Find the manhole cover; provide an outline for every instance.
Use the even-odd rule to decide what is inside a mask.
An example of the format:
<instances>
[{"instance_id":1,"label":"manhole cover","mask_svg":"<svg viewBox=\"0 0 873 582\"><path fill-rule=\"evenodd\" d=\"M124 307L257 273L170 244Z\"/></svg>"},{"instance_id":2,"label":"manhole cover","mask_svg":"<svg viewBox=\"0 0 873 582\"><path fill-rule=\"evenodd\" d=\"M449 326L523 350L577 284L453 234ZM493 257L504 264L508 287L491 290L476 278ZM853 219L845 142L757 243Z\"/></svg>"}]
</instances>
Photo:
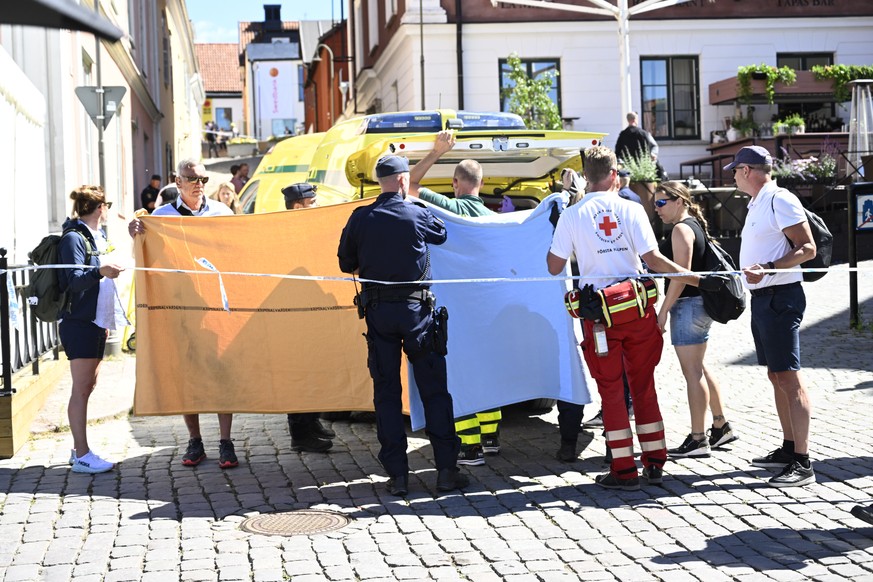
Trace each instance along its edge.
<instances>
[{"instance_id":1,"label":"manhole cover","mask_svg":"<svg viewBox=\"0 0 873 582\"><path fill-rule=\"evenodd\" d=\"M341 529L349 524L351 520L342 514L319 510L299 510L293 511L269 514L264 514L245 519L239 528L250 533L264 535L287 536L317 534Z\"/></svg>"}]
</instances>

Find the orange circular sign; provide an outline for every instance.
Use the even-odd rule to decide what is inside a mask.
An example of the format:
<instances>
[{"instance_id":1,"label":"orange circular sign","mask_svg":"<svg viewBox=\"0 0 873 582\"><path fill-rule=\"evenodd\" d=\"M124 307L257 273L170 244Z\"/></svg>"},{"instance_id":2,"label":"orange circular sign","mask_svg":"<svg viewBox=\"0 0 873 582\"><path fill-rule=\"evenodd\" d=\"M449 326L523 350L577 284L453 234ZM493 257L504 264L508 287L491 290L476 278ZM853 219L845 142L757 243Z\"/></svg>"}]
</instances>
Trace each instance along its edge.
<instances>
[{"instance_id":1,"label":"orange circular sign","mask_svg":"<svg viewBox=\"0 0 873 582\"><path fill-rule=\"evenodd\" d=\"M273 77L277 77L279 73L279 71L277 68L273 67L272 69L271 67L269 74Z\"/></svg>"}]
</instances>

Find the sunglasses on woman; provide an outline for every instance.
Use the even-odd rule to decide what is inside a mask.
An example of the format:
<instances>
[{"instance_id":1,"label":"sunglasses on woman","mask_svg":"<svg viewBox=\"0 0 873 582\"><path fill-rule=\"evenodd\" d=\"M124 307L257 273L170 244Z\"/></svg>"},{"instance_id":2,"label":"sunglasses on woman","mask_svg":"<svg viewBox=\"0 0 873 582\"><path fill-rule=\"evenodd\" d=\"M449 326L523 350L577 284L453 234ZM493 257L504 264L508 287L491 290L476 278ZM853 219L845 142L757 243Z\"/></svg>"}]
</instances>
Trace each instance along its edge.
<instances>
[{"instance_id":1,"label":"sunglasses on woman","mask_svg":"<svg viewBox=\"0 0 873 582\"><path fill-rule=\"evenodd\" d=\"M662 208L662 207L666 206L667 203L673 199L666 198L664 199L659 199L654 201L654 206L658 208Z\"/></svg>"}]
</instances>

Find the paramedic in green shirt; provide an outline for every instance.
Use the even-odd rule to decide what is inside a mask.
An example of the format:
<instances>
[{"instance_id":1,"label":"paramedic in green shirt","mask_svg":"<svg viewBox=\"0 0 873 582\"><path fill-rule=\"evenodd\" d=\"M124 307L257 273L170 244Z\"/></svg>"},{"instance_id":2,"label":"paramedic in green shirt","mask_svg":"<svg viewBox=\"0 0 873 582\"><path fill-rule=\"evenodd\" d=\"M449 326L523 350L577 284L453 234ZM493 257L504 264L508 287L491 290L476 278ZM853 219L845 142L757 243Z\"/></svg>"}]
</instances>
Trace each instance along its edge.
<instances>
[{"instance_id":1,"label":"paramedic in green shirt","mask_svg":"<svg viewBox=\"0 0 873 582\"><path fill-rule=\"evenodd\" d=\"M468 217L478 217L495 214L492 210L488 209L478 194L483 184L483 172L479 163L469 159L461 161L455 168L452 180L452 186L455 197L451 198L422 187L420 183L428 171L443 154L451 150L456 142L452 131L445 130L438 133L432 150L422 160L415 164L410 173L410 186L408 195L419 198L455 214ZM455 418L455 430L461 441L461 448L457 463L461 465L484 465L484 454L498 454L500 449L499 436L499 422L501 418L501 408Z\"/></svg>"}]
</instances>

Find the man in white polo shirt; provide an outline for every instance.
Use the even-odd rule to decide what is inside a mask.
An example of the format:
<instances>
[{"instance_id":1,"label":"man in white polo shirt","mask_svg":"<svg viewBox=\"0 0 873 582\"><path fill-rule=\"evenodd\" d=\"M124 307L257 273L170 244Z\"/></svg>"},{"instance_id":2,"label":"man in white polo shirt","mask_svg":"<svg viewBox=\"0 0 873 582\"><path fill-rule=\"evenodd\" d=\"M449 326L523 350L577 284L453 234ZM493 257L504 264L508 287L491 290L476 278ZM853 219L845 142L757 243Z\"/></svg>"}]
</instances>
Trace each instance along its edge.
<instances>
[{"instance_id":1,"label":"man in white polo shirt","mask_svg":"<svg viewBox=\"0 0 873 582\"><path fill-rule=\"evenodd\" d=\"M799 329L806 306L805 294L801 285L802 274L798 272L786 273L778 270L794 268L816 256L816 249L803 207L795 195L779 186L771 179L772 161L769 151L759 146L747 146L738 151L733 162L723 168L733 172L738 189L752 196L741 236L740 262L751 296L751 325L759 365L767 365L769 379L773 386L776 406L784 437L782 447L752 461L753 466L781 469L780 473L770 479L769 484L775 487L802 486L816 482L808 453L811 406L800 370L800 352Z\"/></svg>"}]
</instances>

